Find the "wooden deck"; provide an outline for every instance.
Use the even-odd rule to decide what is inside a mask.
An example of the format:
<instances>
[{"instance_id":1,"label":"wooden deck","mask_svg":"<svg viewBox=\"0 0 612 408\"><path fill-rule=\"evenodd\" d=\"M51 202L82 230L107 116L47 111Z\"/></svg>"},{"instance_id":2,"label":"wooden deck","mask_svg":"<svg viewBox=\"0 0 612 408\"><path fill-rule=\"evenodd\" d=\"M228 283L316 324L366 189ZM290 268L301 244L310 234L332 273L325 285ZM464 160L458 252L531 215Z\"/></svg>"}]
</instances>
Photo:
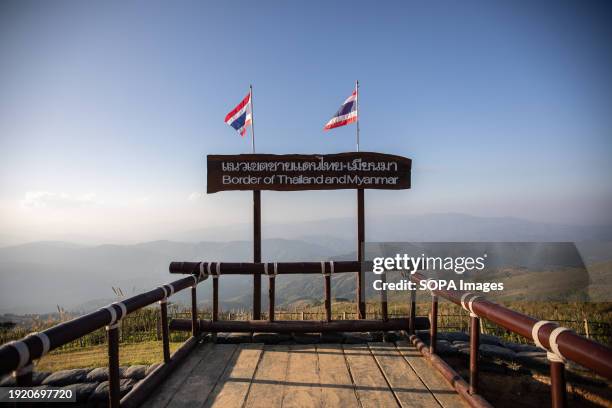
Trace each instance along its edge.
<instances>
[{"instance_id":1,"label":"wooden deck","mask_svg":"<svg viewBox=\"0 0 612 408\"><path fill-rule=\"evenodd\" d=\"M444 379L421 355L414 347L405 342L392 343L375 343L351 345L331 344L302 345L224 344L204 344L197 346L175 371L149 398L142 406L153 407L326 407L454 407L466 406L462 399Z\"/></svg>"}]
</instances>

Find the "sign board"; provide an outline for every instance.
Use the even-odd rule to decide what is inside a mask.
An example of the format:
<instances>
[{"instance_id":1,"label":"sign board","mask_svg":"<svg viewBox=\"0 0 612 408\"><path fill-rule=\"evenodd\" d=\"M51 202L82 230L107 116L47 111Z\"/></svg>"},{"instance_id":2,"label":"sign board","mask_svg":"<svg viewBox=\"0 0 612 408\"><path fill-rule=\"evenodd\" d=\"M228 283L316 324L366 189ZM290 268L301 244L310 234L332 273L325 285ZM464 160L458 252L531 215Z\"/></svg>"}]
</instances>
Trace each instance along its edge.
<instances>
[{"instance_id":1,"label":"sign board","mask_svg":"<svg viewBox=\"0 0 612 408\"><path fill-rule=\"evenodd\" d=\"M395 155L369 152L350 152L335 154L314 154L310 155L292 154L281 155L267 154L207 155L207 193L232 190L268 190L285 191L351 189L410 189L411 173L411 159Z\"/></svg>"}]
</instances>

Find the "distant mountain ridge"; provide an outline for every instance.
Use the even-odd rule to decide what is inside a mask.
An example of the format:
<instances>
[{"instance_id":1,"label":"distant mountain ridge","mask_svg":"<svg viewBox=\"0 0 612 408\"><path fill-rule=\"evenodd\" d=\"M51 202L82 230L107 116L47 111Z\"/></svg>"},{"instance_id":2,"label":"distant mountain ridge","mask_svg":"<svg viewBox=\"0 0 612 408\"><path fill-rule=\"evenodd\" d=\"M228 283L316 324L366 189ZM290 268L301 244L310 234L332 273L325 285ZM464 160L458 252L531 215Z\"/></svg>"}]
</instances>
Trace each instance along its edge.
<instances>
[{"instance_id":1,"label":"distant mountain ridge","mask_svg":"<svg viewBox=\"0 0 612 408\"><path fill-rule=\"evenodd\" d=\"M371 242L380 241L402 241L406 242L437 241L460 241L464 242L479 241L522 241L526 242L537 241L578 241L589 240L612 241L612 225L579 226L538 222L510 217L482 217L456 213L440 213L420 215L366 215L366 240ZM262 234L266 237L282 237L288 239L297 239L309 241L320 239L335 243L350 241L356 240L356 218L334 218L306 222L286 223L271 223L262 225ZM250 237L252 229L251 224L237 224L228 226L205 228L171 235L167 238L174 241L193 242L209 240L219 241L234 240L239 236Z\"/></svg>"},{"instance_id":2,"label":"distant mountain ridge","mask_svg":"<svg viewBox=\"0 0 612 408\"><path fill-rule=\"evenodd\" d=\"M39 313L53 311L57 304L67 309L79 309L113 300L112 287L121 287L126 295L139 292L179 278L168 273L168 266L171 261L230 261L240 262L252 259L252 244L247 241L186 243L166 241L154 241L133 245L103 245L91 247L72 246L65 243L49 242L38 242L0 249L0 313ZM269 239L263 241L263 258L279 261L325 259L335 253L324 246L297 240ZM224 299L229 299L250 293L251 281L244 276L224 276L220 292ZM200 299L210 298L209 281L200 286Z\"/></svg>"},{"instance_id":3,"label":"distant mountain ridge","mask_svg":"<svg viewBox=\"0 0 612 408\"><path fill-rule=\"evenodd\" d=\"M236 237L239 231L246 237L251 233L247 225L230 227L222 231L214 228L186 233L171 240L161 240L129 245L108 245L86 246L63 242L39 242L0 248L0 313L43 313L55 310L57 304L69 310L89 311L113 300L112 287L121 287L126 295L143 291L178 278L167 273L170 261L248 261L252 259L252 243L247 240L232 240L223 242L224 234ZM612 226L579 227L537 223L509 218L483 218L453 213L399 218L375 217L366 220L366 238L370 241L612 241ZM262 246L262 258L269 261L298 261L355 259L355 219L337 219L304 223L263 225L263 237L280 236L285 237L264 239ZM278 305L289 303L300 297L321 298L323 281L310 277L280 276L277 283ZM252 303L252 278L244 276L228 276L221 279L220 290L223 307L246 307ZM333 287L335 297L351 297L354 292L354 277L334 276ZM211 297L210 282L206 282L198 288L198 299L206 303ZM178 294L174 300L186 299L186 295ZM190 243L188 237L195 239L200 241ZM207 242L206 237L216 238ZM601 251L608 252L604 245Z\"/></svg>"}]
</instances>

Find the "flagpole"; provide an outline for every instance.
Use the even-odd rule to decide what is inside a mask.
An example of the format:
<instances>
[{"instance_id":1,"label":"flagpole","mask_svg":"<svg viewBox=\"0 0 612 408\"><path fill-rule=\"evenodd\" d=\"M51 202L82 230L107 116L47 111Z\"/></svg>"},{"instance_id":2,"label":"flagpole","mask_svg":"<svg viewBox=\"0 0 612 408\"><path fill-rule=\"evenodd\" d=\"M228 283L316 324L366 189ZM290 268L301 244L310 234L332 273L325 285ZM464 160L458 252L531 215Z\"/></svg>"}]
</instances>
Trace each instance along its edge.
<instances>
[{"instance_id":1,"label":"flagpole","mask_svg":"<svg viewBox=\"0 0 612 408\"><path fill-rule=\"evenodd\" d=\"M365 225L364 190L363 188L357 189L357 255L359 263L364 261ZM357 289L358 317L360 319L366 319L365 288L365 277L362 269L361 268L357 275L356 285ZM356 124L356 140L357 152L360 152L359 143L359 83L356 79L355 87L356 99L356 113L357 117Z\"/></svg>"},{"instance_id":2,"label":"flagpole","mask_svg":"<svg viewBox=\"0 0 612 408\"><path fill-rule=\"evenodd\" d=\"M253 190L253 260L256 264L261 262L261 190ZM253 320L261 320L261 273L253 273ZM255 155L255 142L254 123L253 94L252 85L249 85L251 112L252 151Z\"/></svg>"},{"instance_id":3,"label":"flagpole","mask_svg":"<svg viewBox=\"0 0 612 408\"><path fill-rule=\"evenodd\" d=\"M356 94L356 114L357 118L356 125L356 138L357 144L356 142L357 148L357 152L359 152L359 144L360 140L359 136L359 83L357 79L356 81L356 86L355 84Z\"/></svg>"},{"instance_id":4,"label":"flagpole","mask_svg":"<svg viewBox=\"0 0 612 408\"><path fill-rule=\"evenodd\" d=\"M255 140L254 125L254 121L253 96L252 85L249 85L250 93L251 114L251 121L252 141L252 153L255 153Z\"/></svg>"}]
</instances>

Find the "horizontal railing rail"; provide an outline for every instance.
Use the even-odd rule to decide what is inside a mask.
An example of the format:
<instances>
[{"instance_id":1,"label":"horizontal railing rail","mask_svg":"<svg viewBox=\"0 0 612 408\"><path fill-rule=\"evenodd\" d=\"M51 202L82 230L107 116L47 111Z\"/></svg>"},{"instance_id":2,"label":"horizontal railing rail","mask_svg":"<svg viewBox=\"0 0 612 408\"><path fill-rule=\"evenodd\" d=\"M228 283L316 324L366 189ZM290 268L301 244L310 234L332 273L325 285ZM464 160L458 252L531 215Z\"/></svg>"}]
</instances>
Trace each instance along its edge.
<instances>
[{"instance_id":1,"label":"horizontal railing rail","mask_svg":"<svg viewBox=\"0 0 612 408\"><path fill-rule=\"evenodd\" d=\"M199 326L201 331L214 333L225 332L239 332L246 333L250 332L267 333L313 333L346 332L391 331L407 330L409 324L409 318L394 318L386 321L378 320L343 320L327 321L307 320L303 321L299 320L269 321L254 320L240 321L215 321L199 320ZM170 328L173 330L189 330L191 323L185 319L175 319L170 322ZM415 325L417 329L425 329L429 327L429 320L425 317L416 317Z\"/></svg>"},{"instance_id":2,"label":"horizontal railing rail","mask_svg":"<svg viewBox=\"0 0 612 408\"><path fill-rule=\"evenodd\" d=\"M178 274L209 275L249 275L257 273L264 275L293 274L319 274L323 273L323 268L330 273L338 273L361 272L361 263L357 261L322 261L320 262L279 262L257 263L203 262L171 262L169 269L170 273Z\"/></svg>"}]
</instances>

